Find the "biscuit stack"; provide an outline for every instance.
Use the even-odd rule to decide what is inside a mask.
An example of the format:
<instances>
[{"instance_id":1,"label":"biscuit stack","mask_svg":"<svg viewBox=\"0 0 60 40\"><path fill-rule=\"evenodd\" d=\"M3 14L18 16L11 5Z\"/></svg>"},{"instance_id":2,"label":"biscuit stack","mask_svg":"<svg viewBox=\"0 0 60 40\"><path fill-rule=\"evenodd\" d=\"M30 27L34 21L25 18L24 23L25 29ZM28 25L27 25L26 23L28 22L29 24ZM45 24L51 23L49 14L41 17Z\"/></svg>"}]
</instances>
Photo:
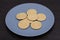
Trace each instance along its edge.
<instances>
[{"instance_id":1,"label":"biscuit stack","mask_svg":"<svg viewBox=\"0 0 60 40\"><path fill-rule=\"evenodd\" d=\"M42 23L41 22L45 20L46 20L46 15L43 13L38 13L37 15L37 11L34 9L31 9L27 10L26 14L25 12L19 13L16 15L16 18L21 21L18 22L18 27L22 29L27 29L29 26L30 25L32 29L40 29L42 27Z\"/></svg>"}]
</instances>

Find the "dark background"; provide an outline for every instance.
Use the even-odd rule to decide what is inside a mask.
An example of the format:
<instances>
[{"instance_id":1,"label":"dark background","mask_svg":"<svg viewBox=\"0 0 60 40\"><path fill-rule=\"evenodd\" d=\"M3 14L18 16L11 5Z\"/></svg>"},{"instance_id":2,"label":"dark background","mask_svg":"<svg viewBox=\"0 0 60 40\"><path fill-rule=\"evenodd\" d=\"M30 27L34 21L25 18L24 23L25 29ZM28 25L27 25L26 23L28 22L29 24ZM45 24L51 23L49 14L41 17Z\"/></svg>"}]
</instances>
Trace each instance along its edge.
<instances>
[{"instance_id":1,"label":"dark background","mask_svg":"<svg viewBox=\"0 0 60 40\"><path fill-rule=\"evenodd\" d=\"M33 40L60 40L60 1L58 0L0 0L0 40L30 40L28 39ZM21 3L38 3L46 6L54 13L55 19L55 23L52 29L48 32L40 36L35 37L31 37L31 38L19 36L15 34L8 30L8 29L5 23L5 18L8 11L15 6L19 4L23 4Z\"/></svg>"}]
</instances>

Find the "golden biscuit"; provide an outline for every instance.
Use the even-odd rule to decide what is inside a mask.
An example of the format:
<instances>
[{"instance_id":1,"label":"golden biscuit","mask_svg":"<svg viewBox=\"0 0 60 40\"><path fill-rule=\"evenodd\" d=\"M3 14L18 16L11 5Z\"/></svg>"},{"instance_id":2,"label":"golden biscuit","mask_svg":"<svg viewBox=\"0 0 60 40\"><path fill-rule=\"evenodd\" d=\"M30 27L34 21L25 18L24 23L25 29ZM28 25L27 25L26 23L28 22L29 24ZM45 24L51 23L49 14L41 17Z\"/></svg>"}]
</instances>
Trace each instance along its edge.
<instances>
[{"instance_id":1,"label":"golden biscuit","mask_svg":"<svg viewBox=\"0 0 60 40\"><path fill-rule=\"evenodd\" d=\"M37 15L37 19L38 21L42 21L46 20L46 15L42 13L41 13Z\"/></svg>"},{"instance_id":2,"label":"golden biscuit","mask_svg":"<svg viewBox=\"0 0 60 40\"><path fill-rule=\"evenodd\" d=\"M28 19L31 20L36 20L37 18L37 11L34 9L30 9L27 11Z\"/></svg>"},{"instance_id":3,"label":"golden biscuit","mask_svg":"<svg viewBox=\"0 0 60 40\"><path fill-rule=\"evenodd\" d=\"M40 29L42 27L42 23L37 21L35 21L31 23L31 28L34 29Z\"/></svg>"},{"instance_id":4,"label":"golden biscuit","mask_svg":"<svg viewBox=\"0 0 60 40\"><path fill-rule=\"evenodd\" d=\"M25 13L20 13L16 15L16 18L19 19L23 19L27 17L27 14Z\"/></svg>"},{"instance_id":5,"label":"golden biscuit","mask_svg":"<svg viewBox=\"0 0 60 40\"><path fill-rule=\"evenodd\" d=\"M22 20L18 22L18 27L22 29L25 29L29 27L29 20L25 19Z\"/></svg>"}]
</instances>

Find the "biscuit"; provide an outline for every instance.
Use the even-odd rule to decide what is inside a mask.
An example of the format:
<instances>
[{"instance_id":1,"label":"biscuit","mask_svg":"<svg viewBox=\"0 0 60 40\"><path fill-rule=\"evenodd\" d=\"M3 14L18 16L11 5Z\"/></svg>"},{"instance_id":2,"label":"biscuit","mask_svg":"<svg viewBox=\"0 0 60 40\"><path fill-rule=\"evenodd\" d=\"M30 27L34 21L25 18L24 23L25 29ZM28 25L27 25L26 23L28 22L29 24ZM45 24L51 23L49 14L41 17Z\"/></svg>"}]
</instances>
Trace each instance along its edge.
<instances>
[{"instance_id":1,"label":"biscuit","mask_svg":"<svg viewBox=\"0 0 60 40\"><path fill-rule=\"evenodd\" d=\"M30 9L27 11L28 19L31 20L36 20L37 18L37 11L34 9Z\"/></svg>"},{"instance_id":2,"label":"biscuit","mask_svg":"<svg viewBox=\"0 0 60 40\"><path fill-rule=\"evenodd\" d=\"M29 20L25 19L22 20L18 22L18 27L22 29L25 29L29 27Z\"/></svg>"},{"instance_id":3,"label":"biscuit","mask_svg":"<svg viewBox=\"0 0 60 40\"><path fill-rule=\"evenodd\" d=\"M42 23L37 21L35 21L31 23L31 28L34 29L40 29L42 27Z\"/></svg>"},{"instance_id":4,"label":"biscuit","mask_svg":"<svg viewBox=\"0 0 60 40\"><path fill-rule=\"evenodd\" d=\"M16 15L16 18L19 19L23 19L27 17L27 14L25 13L20 13Z\"/></svg>"},{"instance_id":5,"label":"biscuit","mask_svg":"<svg viewBox=\"0 0 60 40\"><path fill-rule=\"evenodd\" d=\"M38 21L42 21L46 20L46 15L42 13L38 14L37 15L37 19Z\"/></svg>"}]
</instances>

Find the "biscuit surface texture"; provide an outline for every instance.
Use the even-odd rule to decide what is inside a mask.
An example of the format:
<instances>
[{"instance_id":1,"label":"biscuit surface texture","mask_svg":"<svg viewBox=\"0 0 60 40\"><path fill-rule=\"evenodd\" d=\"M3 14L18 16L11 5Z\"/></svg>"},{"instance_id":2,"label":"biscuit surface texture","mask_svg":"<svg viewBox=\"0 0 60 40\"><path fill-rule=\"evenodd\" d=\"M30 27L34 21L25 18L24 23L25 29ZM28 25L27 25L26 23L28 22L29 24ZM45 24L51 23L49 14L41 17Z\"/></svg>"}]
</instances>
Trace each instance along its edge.
<instances>
[{"instance_id":1,"label":"biscuit surface texture","mask_svg":"<svg viewBox=\"0 0 60 40\"><path fill-rule=\"evenodd\" d=\"M31 23L32 30L33 29L40 29L42 27L42 23L37 21L35 21Z\"/></svg>"},{"instance_id":2,"label":"biscuit surface texture","mask_svg":"<svg viewBox=\"0 0 60 40\"><path fill-rule=\"evenodd\" d=\"M18 13L16 16L17 19L23 19L27 17L26 13Z\"/></svg>"},{"instance_id":3,"label":"biscuit surface texture","mask_svg":"<svg viewBox=\"0 0 60 40\"><path fill-rule=\"evenodd\" d=\"M25 29L29 27L29 20L25 19L18 22L18 27L22 29Z\"/></svg>"},{"instance_id":4,"label":"biscuit surface texture","mask_svg":"<svg viewBox=\"0 0 60 40\"><path fill-rule=\"evenodd\" d=\"M36 20L37 18L37 11L34 9L30 9L27 11L28 19L31 20Z\"/></svg>"},{"instance_id":5,"label":"biscuit surface texture","mask_svg":"<svg viewBox=\"0 0 60 40\"><path fill-rule=\"evenodd\" d=\"M37 20L39 21L43 21L46 20L46 15L42 13L39 13L37 16Z\"/></svg>"}]
</instances>

